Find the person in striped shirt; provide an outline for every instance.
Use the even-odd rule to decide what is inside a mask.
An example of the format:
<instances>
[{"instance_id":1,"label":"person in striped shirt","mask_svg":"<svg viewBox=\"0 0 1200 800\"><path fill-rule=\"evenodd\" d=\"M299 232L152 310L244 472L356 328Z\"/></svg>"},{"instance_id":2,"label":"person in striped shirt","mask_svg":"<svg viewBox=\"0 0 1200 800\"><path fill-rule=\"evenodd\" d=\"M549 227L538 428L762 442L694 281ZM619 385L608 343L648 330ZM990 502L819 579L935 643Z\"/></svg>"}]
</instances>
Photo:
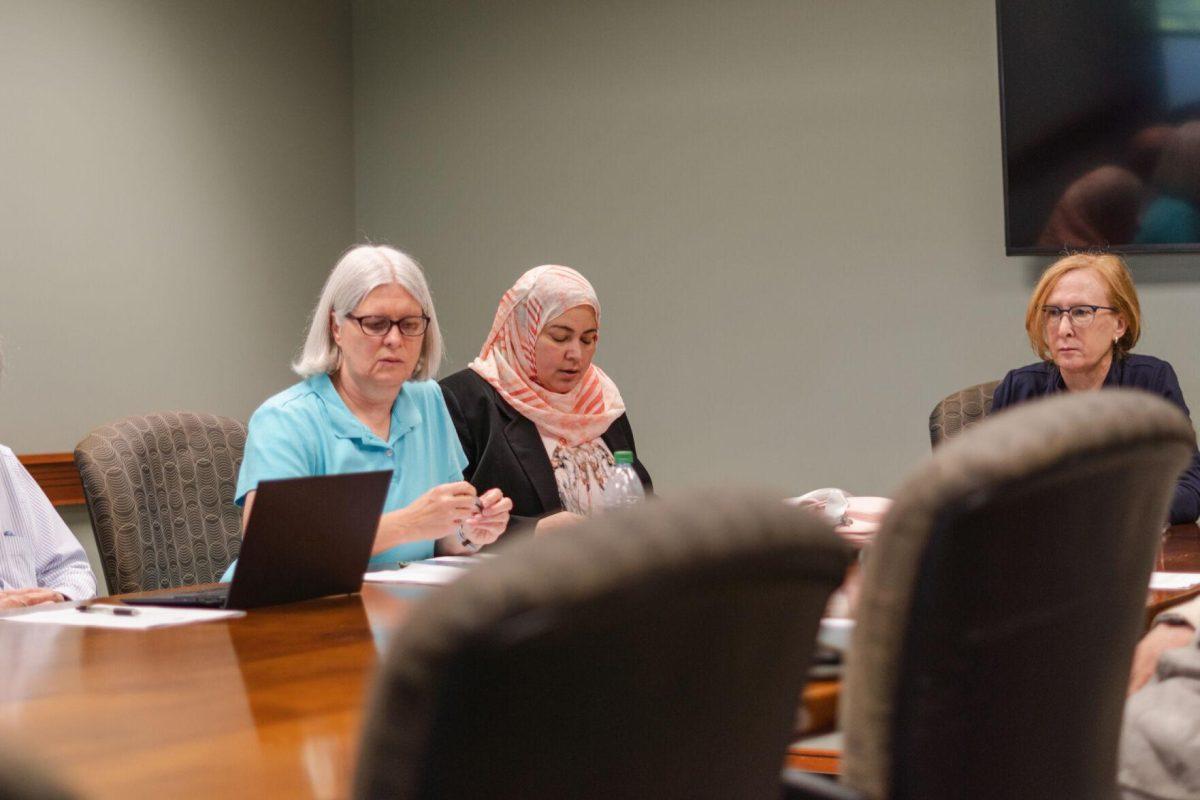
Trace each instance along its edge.
<instances>
[{"instance_id":1,"label":"person in striped shirt","mask_svg":"<svg viewBox=\"0 0 1200 800\"><path fill-rule=\"evenodd\" d=\"M46 495L8 447L0 445L0 610L68 600L83 600L96 596L96 581L83 548L53 507ZM3 353L0 351L0 375L3 371Z\"/></svg>"}]
</instances>

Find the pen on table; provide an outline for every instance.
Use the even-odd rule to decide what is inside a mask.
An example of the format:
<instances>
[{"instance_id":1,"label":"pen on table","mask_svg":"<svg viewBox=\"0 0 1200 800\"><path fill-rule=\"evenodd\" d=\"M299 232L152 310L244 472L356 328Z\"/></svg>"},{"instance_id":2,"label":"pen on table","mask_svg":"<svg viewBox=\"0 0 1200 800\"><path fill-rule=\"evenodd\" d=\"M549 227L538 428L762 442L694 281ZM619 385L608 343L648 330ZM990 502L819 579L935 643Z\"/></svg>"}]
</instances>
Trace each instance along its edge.
<instances>
[{"instance_id":1,"label":"pen on table","mask_svg":"<svg viewBox=\"0 0 1200 800\"><path fill-rule=\"evenodd\" d=\"M93 612L98 612L111 614L117 616L133 616L137 614L137 610L132 608L105 604L89 604L75 607L77 611L86 613Z\"/></svg>"}]
</instances>

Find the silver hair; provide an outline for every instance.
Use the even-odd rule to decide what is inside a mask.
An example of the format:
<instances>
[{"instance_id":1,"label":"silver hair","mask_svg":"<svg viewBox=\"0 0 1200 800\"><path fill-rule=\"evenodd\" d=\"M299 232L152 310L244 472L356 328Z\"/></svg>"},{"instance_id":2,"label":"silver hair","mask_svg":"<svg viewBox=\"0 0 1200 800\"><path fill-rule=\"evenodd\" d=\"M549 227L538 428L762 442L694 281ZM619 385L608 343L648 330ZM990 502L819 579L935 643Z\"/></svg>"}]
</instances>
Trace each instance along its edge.
<instances>
[{"instance_id":1,"label":"silver hair","mask_svg":"<svg viewBox=\"0 0 1200 800\"><path fill-rule=\"evenodd\" d=\"M382 285L397 284L404 288L420 305L429 322L422 344L421 356L411 379L422 380L435 378L443 356L443 341L429 288L421 266L410 256L393 248L384 246L358 245L346 252L334 267L325 284L312 316L302 353L292 366L293 370L302 377L336 371L340 361L340 351L332 337L331 314L336 316L340 325L371 290Z\"/></svg>"}]
</instances>

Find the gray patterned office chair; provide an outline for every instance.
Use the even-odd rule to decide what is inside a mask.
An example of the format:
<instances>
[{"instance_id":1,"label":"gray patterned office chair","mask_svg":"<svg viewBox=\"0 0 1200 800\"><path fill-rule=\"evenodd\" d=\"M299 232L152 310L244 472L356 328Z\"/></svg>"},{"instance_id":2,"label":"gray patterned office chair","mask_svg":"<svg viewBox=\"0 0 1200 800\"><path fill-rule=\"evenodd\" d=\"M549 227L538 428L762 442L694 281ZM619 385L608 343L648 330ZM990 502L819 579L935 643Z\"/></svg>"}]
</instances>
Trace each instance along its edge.
<instances>
[{"instance_id":1,"label":"gray patterned office chair","mask_svg":"<svg viewBox=\"0 0 1200 800\"><path fill-rule=\"evenodd\" d=\"M982 383L968 387L947 396L936 405L930 415L929 426L931 446L936 447L945 440L959 436L966 429L979 422L991 412L994 391L1001 381L996 380Z\"/></svg>"},{"instance_id":2,"label":"gray patterned office chair","mask_svg":"<svg viewBox=\"0 0 1200 800\"><path fill-rule=\"evenodd\" d=\"M769 496L716 492L645 504L631 512L594 519L579 529L520 542L419 606L395 635L373 693L355 786L358 798L566 798L592 800L615 798L774 798L780 794L779 776L823 607L851 561L849 550L822 520Z\"/></svg>"},{"instance_id":3,"label":"gray patterned office chair","mask_svg":"<svg viewBox=\"0 0 1200 800\"><path fill-rule=\"evenodd\" d=\"M1054 397L1014 407L941 447L903 484L866 560L856 628L849 656L841 723L845 732L841 796L878 800L971 798L975 800L1114 800L1118 736L1133 649L1142 629L1149 578L1176 479L1190 458L1195 439L1190 423L1174 405L1142 391L1109 389ZM791 797L831 798L825 787L811 786Z\"/></svg>"},{"instance_id":4,"label":"gray patterned office chair","mask_svg":"<svg viewBox=\"0 0 1200 800\"><path fill-rule=\"evenodd\" d=\"M239 553L241 540L240 510L233 502L247 432L242 422L214 415L185 412L165 412L127 417L94 430L77 445L75 455L110 593L121 593L215 582Z\"/></svg>"}]
</instances>

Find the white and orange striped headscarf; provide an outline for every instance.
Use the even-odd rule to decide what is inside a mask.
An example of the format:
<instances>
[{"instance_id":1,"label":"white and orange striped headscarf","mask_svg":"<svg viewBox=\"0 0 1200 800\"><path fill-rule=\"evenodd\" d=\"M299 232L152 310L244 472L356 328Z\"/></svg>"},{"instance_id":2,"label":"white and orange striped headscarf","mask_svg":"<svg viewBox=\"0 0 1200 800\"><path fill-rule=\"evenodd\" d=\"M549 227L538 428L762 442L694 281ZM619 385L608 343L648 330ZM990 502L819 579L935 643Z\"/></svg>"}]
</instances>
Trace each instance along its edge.
<instances>
[{"instance_id":1,"label":"white and orange striped headscarf","mask_svg":"<svg viewBox=\"0 0 1200 800\"><path fill-rule=\"evenodd\" d=\"M584 305L591 307L600 320L600 304L592 286L580 273L566 266L544 265L528 270L502 297L490 332L478 356L469 367L482 376L516 411L532 421L543 435L556 437L568 445L578 445L601 436L626 409L614 382L593 363L573 390L562 394L549 391L537 382L534 352L535 343L545 325L573 307Z\"/></svg>"}]
</instances>

